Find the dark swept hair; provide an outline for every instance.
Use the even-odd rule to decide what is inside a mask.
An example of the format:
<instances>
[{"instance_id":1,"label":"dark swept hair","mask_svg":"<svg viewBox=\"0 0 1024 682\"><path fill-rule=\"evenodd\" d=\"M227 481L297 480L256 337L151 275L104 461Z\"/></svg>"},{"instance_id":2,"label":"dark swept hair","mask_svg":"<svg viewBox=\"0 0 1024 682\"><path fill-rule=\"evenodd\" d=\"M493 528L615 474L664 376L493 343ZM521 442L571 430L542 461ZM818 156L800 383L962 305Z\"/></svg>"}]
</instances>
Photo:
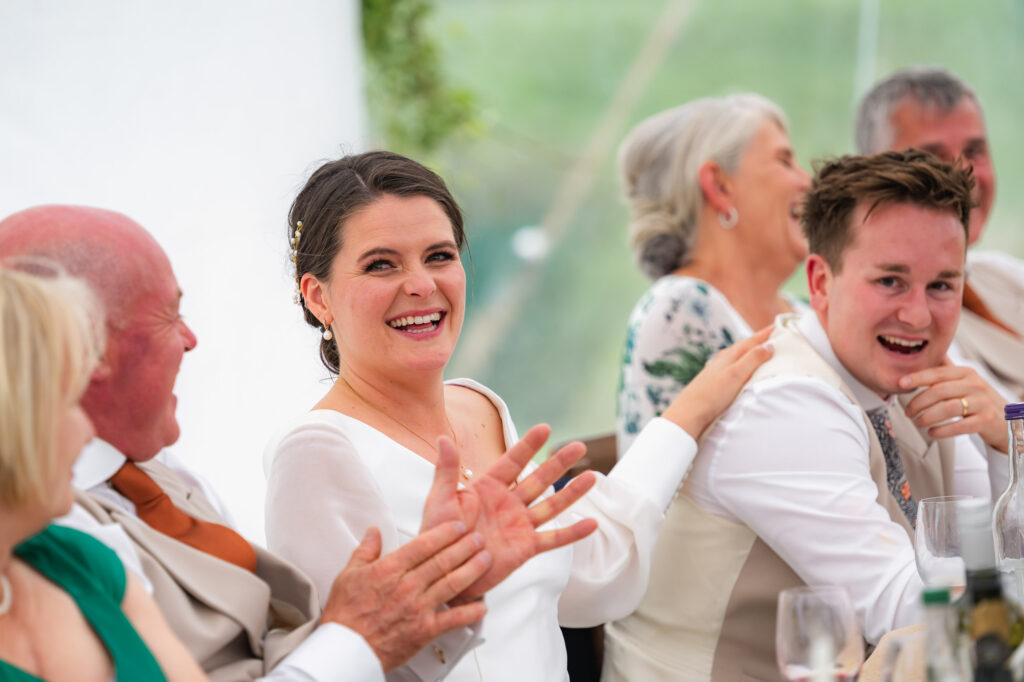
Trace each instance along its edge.
<instances>
[{"instance_id":1,"label":"dark swept hair","mask_svg":"<svg viewBox=\"0 0 1024 682\"><path fill-rule=\"evenodd\" d=\"M303 274L309 273L322 282L329 282L331 264L342 246L345 222L356 213L372 204L384 195L402 197L425 196L437 202L450 220L456 245L461 252L466 242L462 212L445 183L437 174L412 159L388 151L371 151L324 163L313 173L294 201L289 212L288 238L290 244L298 222L303 223L296 253L295 266L296 282L300 281ZM333 341L322 340L320 344L321 360L331 373L338 373L340 365L337 348ZM318 330L322 325L300 299L306 322Z\"/></svg>"},{"instance_id":2,"label":"dark swept hair","mask_svg":"<svg viewBox=\"0 0 1024 682\"><path fill-rule=\"evenodd\" d=\"M868 215L880 205L908 203L954 214L963 226L966 236L968 231L974 182L972 169L946 163L929 153L913 149L902 151L890 151L869 155L848 155L827 162L818 167L810 189L805 197L801 220L809 245L810 252L822 256L834 272L840 272L843 252L853 240L852 215L859 204L868 203Z\"/></svg>"}]
</instances>

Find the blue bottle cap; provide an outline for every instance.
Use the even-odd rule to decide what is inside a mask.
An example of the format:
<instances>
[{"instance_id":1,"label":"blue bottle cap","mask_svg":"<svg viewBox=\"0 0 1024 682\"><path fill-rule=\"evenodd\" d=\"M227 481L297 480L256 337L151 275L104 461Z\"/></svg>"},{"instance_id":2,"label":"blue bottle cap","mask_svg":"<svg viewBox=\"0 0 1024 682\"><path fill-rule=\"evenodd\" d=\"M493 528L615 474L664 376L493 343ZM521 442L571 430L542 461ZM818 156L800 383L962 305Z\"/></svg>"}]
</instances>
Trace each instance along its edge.
<instances>
[{"instance_id":1,"label":"blue bottle cap","mask_svg":"<svg viewBox=\"0 0 1024 682\"><path fill-rule=\"evenodd\" d=\"M1010 403L1004 406L1004 419L1009 420L1016 419L1024 417L1024 403Z\"/></svg>"}]
</instances>

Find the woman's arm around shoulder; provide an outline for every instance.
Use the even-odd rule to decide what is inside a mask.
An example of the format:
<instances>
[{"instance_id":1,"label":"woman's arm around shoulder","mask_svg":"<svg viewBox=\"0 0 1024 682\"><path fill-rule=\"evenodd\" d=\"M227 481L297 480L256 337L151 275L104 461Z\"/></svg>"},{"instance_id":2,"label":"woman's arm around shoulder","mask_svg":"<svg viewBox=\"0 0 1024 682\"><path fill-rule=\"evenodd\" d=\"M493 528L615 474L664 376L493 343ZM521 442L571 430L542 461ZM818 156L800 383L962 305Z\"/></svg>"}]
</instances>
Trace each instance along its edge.
<instances>
[{"instance_id":1,"label":"woman's arm around shoulder","mask_svg":"<svg viewBox=\"0 0 1024 682\"><path fill-rule=\"evenodd\" d=\"M697 442L710 425L728 408L756 370L771 357L773 350L768 339L774 328L770 326L733 345L718 352L681 392L658 419L647 426L611 473L611 477L626 481L643 491L662 491L650 498L664 510L696 455Z\"/></svg>"},{"instance_id":2,"label":"woman's arm around shoulder","mask_svg":"<svg viewBox=\"0 0 1024 682\"><path fill-rule=\"evenodd\" d=\"M618 401L618 426L619 452L621 457L645 424L665 410L682 389L694 379L716 352L749 335L750 331L722 294L703 281L688 277L668 277L656 283L637 307L631 317L627 331Z\"/></svg>"},{"instance_id":3,"label":"woman's arm around shoulder","mask_svg":"<svg viewBox=\"0 0 1024 682\"><path fill-rule=\"evenodd\" d=\"M661 418L650 423L605 481L601 481L569 515L590 515L598 519L599 531L574 547L572 577L559 603L559 619L564 626L583 627L621 617L633 611L646 590L651 560L665 512L696 454L697 440L729 405L757 368L771 356L772 348L766 342L772 328L766 329L720 352L684 390Z\"/></svg>"}]
</instances>

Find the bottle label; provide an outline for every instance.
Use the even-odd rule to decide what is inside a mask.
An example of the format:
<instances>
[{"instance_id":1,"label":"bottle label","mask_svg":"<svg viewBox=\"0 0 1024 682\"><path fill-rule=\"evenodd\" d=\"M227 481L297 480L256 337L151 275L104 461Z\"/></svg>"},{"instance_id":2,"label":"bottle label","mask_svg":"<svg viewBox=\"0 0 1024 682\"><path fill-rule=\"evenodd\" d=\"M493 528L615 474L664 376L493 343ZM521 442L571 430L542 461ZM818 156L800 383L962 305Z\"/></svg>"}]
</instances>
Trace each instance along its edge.
<instances>
[{"instance_id":1,"label":"bottle label","mask_svg":"<svg viewBox=\"0 0 1024 682\"><path fill-rule=\"evenodd\" d=\"M1010 639L1010 612L1006 602L999 600L985 599L973 607L971 618L971 639L976 640L986 635L994 634L1007 643Z\"/></svg>"}]
</instances>

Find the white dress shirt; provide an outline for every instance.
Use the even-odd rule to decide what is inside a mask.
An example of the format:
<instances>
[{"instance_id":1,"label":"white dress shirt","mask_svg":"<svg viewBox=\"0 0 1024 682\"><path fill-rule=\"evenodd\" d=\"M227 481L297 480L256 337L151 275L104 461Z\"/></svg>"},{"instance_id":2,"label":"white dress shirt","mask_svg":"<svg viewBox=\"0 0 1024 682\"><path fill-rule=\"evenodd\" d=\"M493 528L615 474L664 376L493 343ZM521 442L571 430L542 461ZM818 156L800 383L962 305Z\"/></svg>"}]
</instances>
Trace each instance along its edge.
<instances>
[{"instance_id":1,"label":"white dress shirt","mask_svg":"<svg viewBox=\"0 0 1024 682\"><path fill-rule=\"evenodd\" d=\"M878 490L869 472L869 435L861 412L887 403L857 380L838 362L826 335L813 312L801 316L798 329L852 390L860 405L851 402L843 393L817 378L789 373L749 384L706 436L688 480L688 490L698 504L719 516L745 524L755 532L809 585L840 585L848 591L865 638L873 643L890 630L922 621L919 599L922 585L916 569L914 549L906 533L877 502ZM967 437L957 438L955 464L956 493L990 497L987 463Z\"/></svg>"},{"instance_id":2,"label":"white dress shirt","mask_svg":"<svg viewBox=\"0 0 1024 682\"><path fill-rule=\"evenodd\" d=\"M995 500L1007 488L1010 476L1008 455L986 444L984 440L978 434L972 434L970 438L976 449L985 453L988 465L992 496ZM955 365L968 367L974 369L1003 399L1007 403L1019 402L1019 398L1014 395L1013 391L996 378L987 367L966 357L955 338L947 352L947 356Z\"/></svg>"},{"instance_id":3,"label":"white dress shirt","mask_svg":"<svg viewBox=\"0 0 1024 682\"><path fill-rule=\"evenodd\" d=\"M379 660L365 640L355 632L334 622L321 625L289 655L261 680L272 682L298 681L306 682L383 682L384 676ZM111 487L108 480L125 462L126 458L110 444L95 438L83 451L74 465L73 485L114 504L135 517L135 505ZM128 569L141 579L151 592L150 585L144 574L136 551L130 539L120 525L101 523L77 504L70 513L54 522L88 533L113 549ZM185 467L181 460L165 449L155 457L190 484L199 487L223 518L225 525L234 526L227 508L207 483Z\"/></svg>"},{"instance_id":4,"label":"white dress shirt","mask_svg":"<svg viewBox=\"0 0 1024 682\"><path fill-rule=\"evenodd\" d=\"M574 627L591 626L626 615L635 609L646 589L652 555L665 512L696 453L696 443L682 428L662 418L651 421L607 478L601 476L592 491L543 529L567 526L585 517L598 518L598 530L578 543L533 557L485 595L488 611L482 623L483 643L458 663L446 679L450 682L555 682L567 680L565 647L557 625ZM333 410L314 410L268 445L264 463L268 473L267 542L276 553L303 569L321 589L329 578L329 565L346 560L369 525L380 527L386 552L412 539L420 528L425 500L433 479L434 465L363 422ZM519 440L505 403L492 390L465 379L452 381L487 396L501 415L506 448ZM388 674L388 680L401 679L400 672Z\"/></svg>"}]
</instances>

